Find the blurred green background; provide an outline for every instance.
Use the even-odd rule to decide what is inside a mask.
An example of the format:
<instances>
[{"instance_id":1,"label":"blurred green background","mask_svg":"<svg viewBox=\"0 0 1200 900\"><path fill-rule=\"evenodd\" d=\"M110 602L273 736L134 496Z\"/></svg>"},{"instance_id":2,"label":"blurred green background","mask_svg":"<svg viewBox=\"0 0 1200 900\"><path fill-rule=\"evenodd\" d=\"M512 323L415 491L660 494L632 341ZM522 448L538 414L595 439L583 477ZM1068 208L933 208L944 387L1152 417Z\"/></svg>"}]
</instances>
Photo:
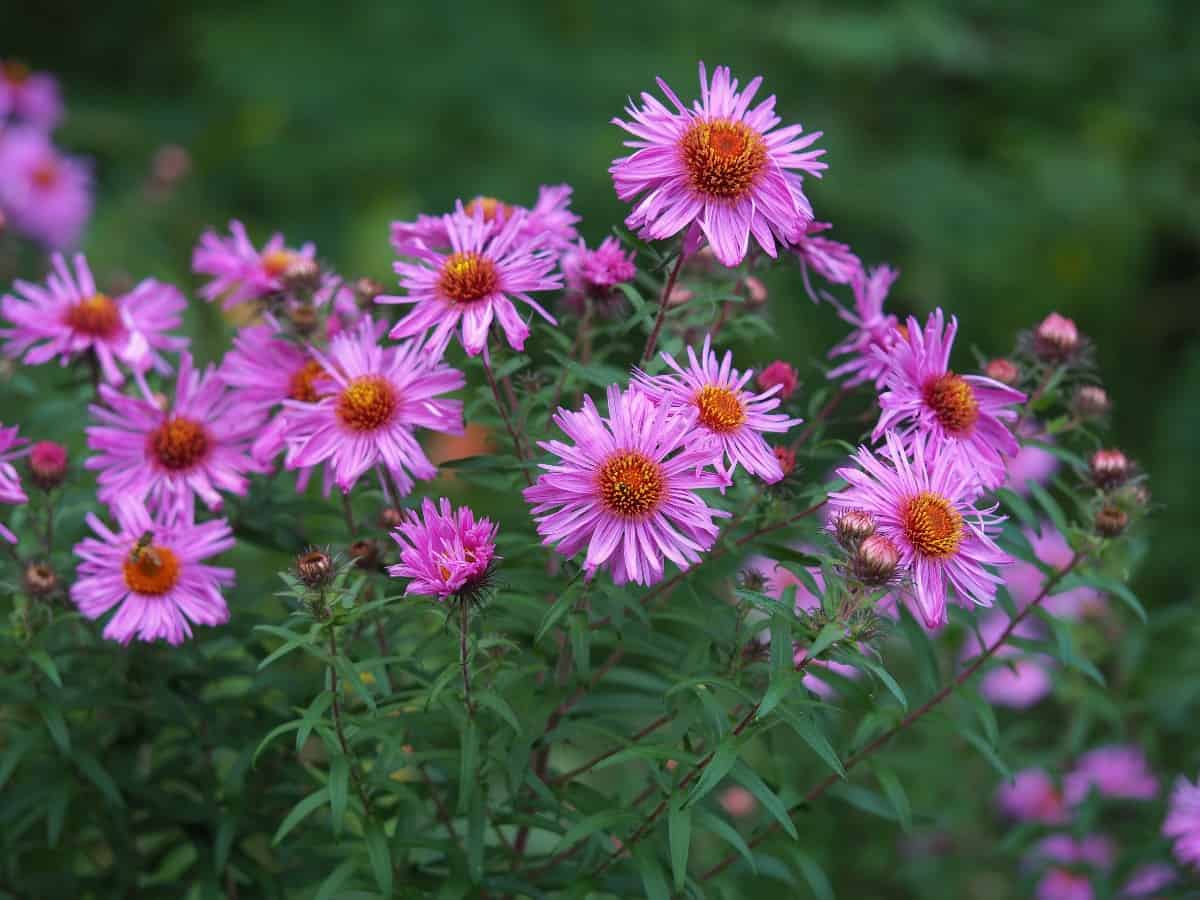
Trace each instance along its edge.
<instances>
[{"instance_id":1,"label":"blurred green background","mask_svg":"<svg viewBox=\"0 0 1200 900\"><path fill-rule=\"evenodd\" d=\"M621 132L609 123L630 96L664 76L685 99L696 95L696 60L729 64L743 80L762 73L784 119L824 131L829 172L809 189L815 208L868 263L892 262L904 273L894 293L896 310L923 312L941 304L962 318L962 341L991 356L1009 348L1014 333L1055 310L1074 318L1093 341L1114 404L1115 438L1147 468L1159 510L1137 588L1150 606L1195 596L1200 466L1200 4L1186 0L1102 0L1081 4L1018 0L909 0L897 4L792 2L617 4L576 0L530 4L346 2L95 4L48 1L4 7L0 56L15 56L61 76L68 112L59 143L95 160L99 204L84 245L99 273L168 277L190 290L189 253L201 229L240 217L259 241L278 228L294 243L313 239L323 257L348 276L368 274L391 283L387 223L482 193L530 204L540 183L570 182L588 241L599 240L626 211L613 194L606 167L621 151ZM831 311L808 303L794 266L779 266L769 280L778 337L769 352L804 367L843 333ZM170 192L150 188L155 156L165 144L186 147L192 171ZM1200 688L1178 686L1175 668L1164 669L1159 704L1171 707L1181 726ZM215 356L224 341L214 312L198 307L201 355Z\"/></svg>"}]
</instances>

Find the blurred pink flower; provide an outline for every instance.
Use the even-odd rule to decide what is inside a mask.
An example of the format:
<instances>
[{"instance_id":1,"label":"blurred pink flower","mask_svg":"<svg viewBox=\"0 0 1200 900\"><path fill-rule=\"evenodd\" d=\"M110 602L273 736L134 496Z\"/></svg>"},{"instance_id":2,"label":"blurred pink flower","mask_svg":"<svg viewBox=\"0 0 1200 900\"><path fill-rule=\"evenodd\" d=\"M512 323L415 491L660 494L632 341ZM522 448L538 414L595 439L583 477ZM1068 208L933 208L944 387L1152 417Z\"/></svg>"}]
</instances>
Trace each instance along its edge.
<instances>
[{"instance_id":1,"label":"blurred pink flower","mask_svg":"<svg viewBox=\"0 0 1200 900\"><path fill-rule=\"evenodd\" d=\"M734 818L745 818L753 814L757 810L758 802L752 793L745 788L738 786L732 786L722 791L719 797L719 803L726 813Z\"/></svg>"},{"instance_id":2,"label":"blurred pink flower","mask_svg":"<svg viewBox=\"0 0 1200 900\"><path fill-rule=\"evenodd\" d=\"M575 314L582 315L590 302L601 316L612 316L623 305L624 295L616 286L632 281L636 274L633 251L624 251L616 237L610 235L595 250L589 250L582 240L564 252L560 260L560 266L566 282L565 303Z\"/></svg>"},{"instance_id":3,"label":"blurred pink flower","mask_svg":"<svg viewBox=\"0 0 1200 900\"><path fill-rule=\"evenodd\" d=\"M15 60L9 59L0 61L0 126L6 117L25 123L47 133L53 130L61 118L63 111L57 80L47 73L31 71L28 66Z\"/></svg>"},{"instance_id":4,"label":"blurred pink flower","mask_svg":"<svg viewBox=\"0 0 1200 900\"><path fill-rule=\"evenodd\" d=\"M581 219L569 209L573 188L565 183L557 186L541 185L535 205L531 208L503 202L493 197L478 196L469 201L463 209L471 217L478 211L489 233L499 232L513 217L520 217L522 222L517 235L518 241L535 247L566 251L579 240L575 226ZM430 250L449 250L453 245L444 215L420 214L414 222L395 221L391 226L391 243L399 256L412 256L421 247Z\"/></svg>"},{"instance_id":5,"label":"blurred pink flower","mask_svg":"<svg viewBox=\"0 0 1200 900\"><path fill-rule=\"evenodd\" d=\"M1174 869L1166 863L1149 863L1136 868L1122 888L1121 898L1137 898L1153 896L1176 881L1178 877Z\"/></svg>"},{"instance_id":6,"label":"blurred pink flower","mask_svg":"<svg viewBox=\"0 0 1200 900\"><path fill-rule=\"evenodd\" d=\"M12 505L21 505L28 502L28 498L21 485L19 475L11 460L28 453L27 441L18 435L18 426L4 427L0 424L0 503ZM17 538L4 524L0 522L0 538L12 544L17 543Z\"/></svg>"},{"instance_id":7,"label":"blurred pink flower","mask_svg":"<svg viewBox=\"0 0 1200 900\"><path fill-rule=\"evenodd\" d=\"M1042 602L1041 607L1060 618L1076 619L1102 612L1106 605L1102 594L1091 587L1077 587L1051 595ZM1030 543L1036 557L1048 566L1060 570L1069 565L1073 552L1063 535L1050 522L1043 522L1036 531L1027 528L1024 532ZM1046 578L1041 569L1028 562L1018 560L1005 570L1004 577L1007 588L1019 607L1027 606L1040 594Z\"/></svg>"},{"instance_id":8,"label":"blurred pink flower","mask_svg":"<svg viewBox=\"0 0 1200 900\"><path fill-rule=\"evenodd\" d=\"M92 210L91 171L86 163L60 153L46 134L28 126L14 126L0 133L0 206L12 227L26 236L52 249L66 249L76 244Z\"/></svg>"},{"instance_id":9,"label":"blurred pink flower","mask_svg":"<svg viewBox=\"0 0 1200 900\"><path fill-rule=\"evenodd\" d=\"M756 380L757 385L761 390L766 391L778 386L778 398L785 400L790 398L797 388L799 381L799 374L793 366L781 360L776 360L765 367L759 374Z\"/></svg>"},{"instance_id":10,"label":"blurred pink flower","mask_svg":"<svg viewBox=\"0 0 1200 900\"><path fill-rule=\"evenodd\" d=\"M1017 433L1022 442L1018 451L1006 461L1005 486L1020 495L1026 496L1030 493L1029 481L1041 485L1049 481L1060 465L1060 460L1056 455L1042 448L1025 443L1033 438L1043 442L1050 442L1049 436L1037 434L1036 426L1026 423L1019 427Z\"/></svg>"},{"instance_id":11,"label":"blurred pink flower","mask_svg":"<svg viewBox=\"0 0 1200 900\"><path fill-rule=\"evenodd\" d=\"M1064 780L1064 794L1069 805L1074 806L1083 802L1093 788L1103 797L1143 800L1153 800L1158 795L1159 779L1150 770L1145 754L1136 744L1102 746L1083 754Z\"/></svg>"},{"instance_id":12,"label":"blurred pink flower","mask_svg":"<svg viewBox=\"0 0 1200 900\"><path fill-rule=\"evenodd\" d=\"M1200 870L1200 777L1194 785L1181 776L1175 782L1168 800L1168 812L1162 828L1162 834L1174 840L1173 851L1176 858L1181 864L1190 866L1194 869Z\"/></svg>"},{"instance_id":13,"label":"blurred pink flower","mask_svg":"<svg viewBox=\"0 0 1200 900\"><path fill-rule=\"evenodd\" d=\"M986 669L980 683L980 692L992 704L1020 709L1027 708L1037 703L1051 692L1053 685L1051 674L1052 661L1046 655L1034 654L1006 643L996 653ZM1000 637L1009 624L1008 616L998 611L984 617L979 624L979 633L985 645L981 647L974 630L969 631L961 653L962 662L967 663ZM1039 628L1032 620L1026 619L1015 628L1013 636L1020 638L1035 638L1040 636Z\"/></svg>"},{"instance_id":14,"label":"blurred pink flower","mask_svg":"<svg viewBox=\"0 0 1200 900\"><path fill-rule=\"evenodd\" d=\"M1062 792L1044 769L1030 768L1015 773L1013 779L1002 783L996 791L996 803L1003 813L1016 820L1051 825L1062 825L1068 823L1068 818Z\"/></svg>"}]
</instances>

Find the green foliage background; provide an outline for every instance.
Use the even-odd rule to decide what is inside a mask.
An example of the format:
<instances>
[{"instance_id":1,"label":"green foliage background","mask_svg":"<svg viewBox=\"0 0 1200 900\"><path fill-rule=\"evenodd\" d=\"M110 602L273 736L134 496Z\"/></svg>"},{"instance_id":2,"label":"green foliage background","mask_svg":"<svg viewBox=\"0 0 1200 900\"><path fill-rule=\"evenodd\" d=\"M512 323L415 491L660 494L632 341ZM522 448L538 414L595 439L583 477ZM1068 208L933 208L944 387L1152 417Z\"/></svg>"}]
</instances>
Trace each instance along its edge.
<instances>
[{"instance_id":1,"label":"green foliage background","mask_svg":"<svg viewBox=\"0 0 1200 900\"><path fill-rule=\"evenodd\" d=\"M661 74L685 97L695 93L695 60L729 64L744 80L761 72L785 119L823 130L829 171L810 191L816 210L870 263L888 261L902 268L895 308L922 313L940 304L961 317L964 339L986 354L1007 350L1013 332L1058 309L1096 341L1100 366L1115 404L1114 435L1149 473L1159 512L1150 525L1147 559L1135 588L1151 608L1193 600L1197 583L1195 510L1200 503L1200 201L1200 6L1181 0L1098 0L1088 3L909 0L897 4L676 1L627 5L569 0L542 4L315 2L96 5L51 1L4 8L0 51L61 75L69 114L57 137L64 146L95 160L99 205L84 246L101 274L157 275L191 288L188 256L201 229L241 217L256 238L283 229L293 243L311 239L338 270L391 282L387 222L449 207L456 197L484 193L529 203L539 183L570 182L588 239L597 241L624 214L605 169L620 150L620 131L609 124L627 95L650 89ZM1196 763L1188 733L1200 694L1196 617L1184 617L1155 634L1161 662L1139 675L1152 719L1163 731L1160 760L1183 769ZM802 361L820 355L842 331L837 320L804 298L795 269L778 266L769 272L775 343L755 355ZM194 170L165 200L145 190L153 154L164 143L187 147ZM27 396L0 395L0 418L79 444L78 423L38 413ZM212 309L197 303L190 313L199 355L213 359L225 348L225 327ZM839 865L839 886L856 871L886 871L896 850L890 840L857 847ZM917 808L936 808L940 799L909 784Z\"/></svg>"}]
</instances>

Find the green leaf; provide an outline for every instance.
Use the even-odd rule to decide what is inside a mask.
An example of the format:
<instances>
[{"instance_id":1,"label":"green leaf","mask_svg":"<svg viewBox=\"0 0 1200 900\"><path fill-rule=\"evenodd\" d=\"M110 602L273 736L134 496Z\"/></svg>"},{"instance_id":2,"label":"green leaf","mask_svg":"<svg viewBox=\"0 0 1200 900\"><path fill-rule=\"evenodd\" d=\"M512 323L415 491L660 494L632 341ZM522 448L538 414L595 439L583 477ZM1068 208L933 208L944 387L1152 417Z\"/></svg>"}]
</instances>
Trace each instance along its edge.
<instances>
[{"instance_id":1,"label":"green leaf","mask_svg":"<svg viewBox=\"0 0 1200 900\"><path fill-rule=\"evenodd\" d=\"M1110 578L1098 573L1073 573L1063 579L1058 588L1060 592L1080 585L1092 587L1118 596L1143 622L1147 622L1147 614L1145 608L1138 598L1127 585L1116 579Z\"/></svg>"},{"instance_id":2,"label":"green leaf","mask_svg":"<svg viewBox=\"0 0 1200 900\"><path fill-rule=\"evenodd\" d=\"M793 856L801 873L818 900L835 900L835 895L831 884L820 865L808 854L799 850L794 850Z\"/></svg>"},{"instance_id":3,"label":"green leaf","mask_svg":"<svg viewBox=\"0 0 1200 900\"><path fill-rule=\"evenodd\" d=\"M1031 494L1038 502L1060 533L1067 534L1069 529L1069 523L1064 513L1055 499L1037 482L1031 480L1028 485Z\"/></svg>"},{"instance_id":4,"label":"green leaf","mask_svg":"<svg viewBox=\"0 0 1200 900\"><path fill-rule=\"evenodd\" d=\"M996 495L1005 509L1012 513L1024 524L1030 527L1036 527L1038 523L1038 517L1026 501L1019 495L1007 488L1002 488L996 491Z\"/></svg>"},{"instance_id":5,"label":"green leaf","mask_svg":"<svg viewBox=\"0 0 1200 900\"><path fill-rule=\"evenodd\" d=\"M646 897L650 900L670 900L670 890L664 874L653 853L643 845L637 845L633 852L634 860L641 875Z\"/></svg>"},{"instance_id":6,"label":"green leaf","mask_svg":"<svg viewBox=\"0 0 1200 900\"><path fill-rule=\"evenodd\" d=\"M464 813L467 809L467 804L471 797L472 792L476 789L476 783L480 775L479 770L479 732L474 720L469 718L462 733L460 764L458 801L457 812Z\"/></svg>"},{"instance_id":7,"label":"green leaf","mask_svg":"<svg viewBox=\"0 0 1200 900\"><path fill-rule=\"evenodd\" d=\"M575 612L570 615L568 631L572 654L580 679L586 679L590 678L590 640L591 632L587 617L584 613Z\"/></svg>"},{"instance_id":8,"label":"green leaf","mask_svg":"<svg viewBox=\"0 0 1200 900\"><path fill-rule=\"evenodd\" d=\"M670 852L675 892L682 892L687 875L687 864L691 839L692 822L690 809L684 806L683 796L678 792L674 792L671 798L668 815L668 828Z\"/></svg>"},{"instance_id":9,"label":"green leaf","mask_svg":"<svg viewBox=\"0 0 1200 900\"><path fill-rule=\"evenodd\" d=\"M217 873L223 873L227 865L237 831L237 821L233 817L227 816L221 819L215 838L213 850L214 856L214 867Z\"/></svg>"},{"instance_id":10,"label":"green leaf","mask_svg":"<svg viewBox=\"0 0 1200 900\"><path fill-rule=\"evenodd\" d=\"M328 802L329 798L329 791L328 786L324 786L299 801L283 820L272 839L272 845L278 845L286 835L298 825L303 819Z\"/></svg>"},{"instance_id":11,"label":"green leaf","mask_svg":"<svg viewBox=\"0 0 1200 900\"><path fill-rule=\"evenodd\" d=\"M875 774L885 795L895 810L897 819L905 832L912 832L912 821L911 806L901 782L891 770L877 766Z\"/></svg>"},{"instance_id":12,"label":"green leaf","mask_svg":"<svg viewBox=\"0 0 1200 900\"><path fill-rule=\"evenodd\" d=\"M328 787L332 822L332 826L335 836L340 836L343 826L347 806L350 775L350 763L345 755L336 755L330 761Z\"/></svg>"},{"instance_id":13,"label":"green leaf","mask_svg":"<svg viewBox=\"0 0 1200 900\"><path fill-rule=\"evenodd\" d=\"M787 807L782 801L751 768L740 760L732 771L731 776L749 790L778 822L783 829L794 839L798 839L798 833L788 813Z\"/></svg>"},{"instance_id":14,"label":"green leaf","mask_svg":"<svg viewBox=\"0 0 1200 900\"><path fill-rule=\"evenodd\" d=\"M518 718L512 708L504 698L495 692L488 691L474 696L479 705L490 709L506 721L518 735L522 735L524 731Z\"/></svg>"},{"instance_id":15,"label":"green leaf","mask_svg":"<svg viewBox=\"0 0 1200 900\"><path fill-rule=\"evenodd\" d=\"M87 751L79 750L74 755L75 762L83 773L97 788L104 796L110 805L118 807L124 806L124 800L114 780L103 768L97 759Z\"/></svg>"},{"instance_id":16,"label":"green leaf","mask_svg":"<svg viewBox=\"0 0 1200 900\"><path fill-rule=\"evenodd\" d=\"M70 737L67 725L61 709L57 707L41 705L38 710L55 744L64 755L70 755Z\"/></svg>"},{"instance_id":17,"label":"green leaf","mask_svg":"<svg viewBox=\"0 0 1200 900\"><path fill-rule=\"evenodd\" d=\"M842 778L846 778L846 771L824 732L813 716L802 713L795 713L789 710L788 714L784 717L788 724L814 752ZM781 706L780 712L784 711Z\"/></svg>"},{"instance_id":18,"label":"green leaf","mask_svg":"<svg viewBox=\"0 0 1200 900\"><path fill-rule=\"evenodd\" d=\"M712 832L730 844L746 861L754 873L758 874L758 869L754 855L746 842L739 832L722 819L701 807L696 807L695 812L697 822L701 828Z\"/></svg>"},{"instance_id":19,"label":"green leaf","mask_svg":"<svg viewBox=\"0 0 1200 900\"><path fill-rule=\"evenodd\" d=\"M563 590L553 604L545 612L534 639L535 644L541 641L547 632L554 627L558 622L573 606L578 596L582 582L576 581Z\"/></svg>"},{"instance_id":20,"label":"green leaf","mask_svg":"<svg viewBox=\"0 0 1200 900\"><path fill-rule=\"evenodd\" d=\"M335 900L346 893L341 890L343 886L356 869L356 860L350 859L337 866L322 882L313 900Z\"/></svg>"},{"instance_id":21,"label":"green leaf","mask_svg":"<svg viewBox=\"0 0 1200 900\"><path fill-rule=\"evenodd\" d=\"M907 709L908 705L905 693L893 676L881 665L863 654L857 654L854 658L854 663L866 668L880 680L900 704L902 708Z\"/></svg>"},{"instance_id":22,"label":"green leaf","mask_svg":"<svg viewBox=\"0 0 1200 900\"><path fill-rule=\"evenodd\" d=\"M1000 757L994 747L986 741L983 737L968 729L961 729L962 737L974 746L987 761L1007 780L1012 779L1012 772Z\"/></svg>"},{"instance_id":23,"label":"green leaf","mask_svg":"<svg viewBox=\"0 0 1200 900\"><path fill-rule=\"evenodd\" d=\"M390 846L386 835L380 825L373 821L368 821L365 831L365 835L369 860L376 882L381 892L384 897L391 897L393 893L393 871Z\"/></svg>"},{"instance_id":24,"label":"green leaf","mask_svg":"<svg viewBox=\"0 0 1200 900\"><path fill-rule=\"evenodd\" d=\"M62 688L62 683L61 678L55 663L45 651L39 649L31 652L29 655L30 660L37 665L56 687Z\"/></svg>"},{"instance_id":25,"label":"green leaf","mask_svg":"<svg viewBox=\"0 0 1200 900\"><path fill-rule=\"evenodd\" d=\"M808 649L808 655L814 658L819 656L823 651L836 642L845 638L845 627L838 622L831 622L823 627Z\"/></svg>"},{"instance_id":26,"label":"green leaf","mask_svg":"<svg viewBox=\"0 0 1200 900\"><path fill-rule=\"evenodd\" d=\"M476 790L473 795L467 819L466 842L468 869L472 883L477 884L482 881L484 868L484 837L486 821L485 817L484 790Z\"/></svg>"},{"instance_id":27,"label":"green leaf","mask_svg":"<svg viewBox=\"0 0 1200 900\"><path fill-rule=\"evenodd\" d=\"M581 820L568 829L554 846L550 855L555 855L598 832L610 830L612 826L635 818L636 814L628 810L620 809L610 809L590 815Z\"/></svg>"},{"instance_id":28,"label":"green leaf","mask_svg":"<svg viewBox=\"0 0 1200 900\"><path fill-rule=\"evenodd\" d=\"M686 801L688 805L696 803L717 786L737 761L741 743L739 738L728 734L720 742L690 792Z\"/></svg>"}]
</instances>

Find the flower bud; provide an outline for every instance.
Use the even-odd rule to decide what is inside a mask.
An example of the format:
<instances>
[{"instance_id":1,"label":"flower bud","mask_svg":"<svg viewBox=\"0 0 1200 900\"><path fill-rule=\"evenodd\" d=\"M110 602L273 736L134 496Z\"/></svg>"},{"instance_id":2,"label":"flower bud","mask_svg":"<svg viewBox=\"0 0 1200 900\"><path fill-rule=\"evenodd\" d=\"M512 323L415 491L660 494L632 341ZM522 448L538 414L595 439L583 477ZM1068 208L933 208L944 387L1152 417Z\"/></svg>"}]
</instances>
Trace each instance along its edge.
<instances>
[{"instance_id":1,"label":"flower bud","mask_svg":"<svg viewBox=\"0 0 1200 900\"><path fill-rule=\"evenodd\" d=\"M751 815L756 811L758 804L753 794L745 788L740 786L733 786L724 790L719 797L719 802L724 811L729 815L735 818L744 818Z\"/></svg>"},{"instance_id":2,"label":"flower bud","mask_svg":"<svg viewBox=\"0 0 1200 900\"><path fill-rule=\"evenodd\" d=\"M1037 327L1034 334L1034 347L1039 357L1048 361L1062 361L1068 358L1078 350L1080 342L1078 330L1074 321L1057 313L1051 313Z\"/></svg>"},{"instance_id":3,"label":"flower bud","mask_svg":"<svg viewBox=\"0 0 1200 900\"><path fill-rule=\"evenodd\" d=\"M880 587L890 582L895 574L899 561L899 551L893 541L881 534L872 534L861 542L851 558L850 563L851 574L860 581L869 586Z\"/></svg>"},{"instance_id":4,"label":"flower bud","mask_svg":"<svg viewBox=\"0 0 1200 900\"><path fill-rule=\"evenodd\" d=\"M384 508L379 512L378 522L380 527L389 531L399 526L403 520L401 513L393 507L389 506Z\"/></svg>"},{"instance_id":5,"label":"flower bud","mask_svg":"<svg viewBox=\"0 0 1200 900\"><path fill-rule=\"evenodd\" d=\"M989 361L985 367L985 375L994 380L1009 386L1016 384L1020 378L1020 371L1014 363L1005 358L996 358Z\"/></svg>"},{"instance_id":6,"label":"flower bud","mask_svg":"<svg viewBox=\"0 0 1200 900\"><path fill-rule=\"evenodd\" d=\"M48 563L31 563L26 568L23 574L24 586L31 597L43 598L55 593L59 585L58 575Z\"/></svg>"},{"instance_id":7,"label":"flower bud","mask_svg":"<svg viewBox=\"0 0 1200 900\"><path fill-rule=\"evenodd\" d=\"M366 277L361 277L354 284L354 292L360 304L369 304L374 302L376 297L382 294L386 293L386 286L376 280Z\"/></svg>"},{"instance_id":8,"label":"flower bud","mask_svg":"<svg viewBox=\"0 0 1200 900\"><path fill-rule=\"evenodd\" d=\"M795 451L787 447L781 446L776 446L772 448L775 457L779 463L785 477L789 476L795 470L796 462L796 455Z\"/></svg>"},{"instance_id":9,"label":"flower bud","mask_svg":"<svg viewBox=\"0 0 1200 900\"><path fill-rule=\"evenodd\" d=\"M156 185L163 188L168 188L176 184L188 175L191 169L191 157L187 150L181 146L174 144L167 144L159 148L154 155L152 162L152 178Z\"/></svg>"},{"instance_id":10,"label":"flower bud","mask_svg":"<svg viewBox=\"0 0 1200 900\"><path fill-rule=\"evenodd\" d=\"M760 372L757 378L757 384L764 392L778 385L780 389L775 395L782 399L787 399L794 393L799 381L799 375L795 368L781 360L775 360Z\"/></svg>"},{"instance_id":11,"label":"flower bud","mask_svg":"<svg viewBox=\"0 0 1200 900\"><path fill-rule=\"evenodd\" d=\"M758 278L752 275L748 275L744 278L742 283L746 298L747 305L752 306L760 306L766 303L768 296L768 292L764 283Z\"/></svg>"},{"instance_id":12,"label":"flower bud","mask_svg":"<svg viewBox=\"0 0 1200 900\"><path fill-rule=\"evenodd\" d=\"M765 589L766 583L766 578L762 572L754 568L749 568L744 570L740 574L740 586L745 590L757 592L761 592Z\"/></svg>"},{"instance_id":13,"label":"flower bud","mask_svg":"<svg viewBox=\"0 0 1200 900\"><path fill-rule=\"evenodd\" d=\"M319 549L313 548L298 556L295 564L300 578L307 586L315 588L328 584L333 574L333 564L329 554Z\"/></svg>"},{"instance_id":14,"label":"flower bud","mask_svg":"<svg viewBox=\"0 0 1200 900\"><path fill-rule=\"evenodd\" d=\"M309 335L316 331L319 325L319 317L315 308L306 304L296 306L288 310L287 319L297 334L304 336Z\"/></svg>"},{"instance_id":15,"label":"flower bud","mask_svg":"<svg viewBox=\"0 0 1200 900\"><path fill-rule=\"evenodd\" d=\"M1128 524L1128 516L1125 511L1114 505L1105 505L1099 509L1095 515L1094 524L1097 533L1106 538L1114 538L1122 534Z\"/></svg>"},{"instance_id":16,"label":"flower bud","mask_svg":"<svg viewBox=\"0 0 1200 900\"><path fill-rule=\"evenodd\" d=\"M1092 456L1089 462L1090 473L1095 483L1103 489L1109 489L1118 486L1128 479L1130 471L1130 463L1122 451L1115 449L1102 449L1096 451Z\"/></svg>"},{"instance_id":17,"label":"flower bud","mask_svg":"<svg viewBox=\"0 0 1200 900\"><path fill-rule=\"evenodd\" d=\"M1111 405L1108 395L1103 388L1095 385L1084 385L1079 387L1075 393L1073 401L1073 408L1077 415L1084 418L1093 418L1102 416L1109 412Z\"/></svg>"},{"instance_id":18,"label":"flower bud","mask_svg":"<svg viewBox=\"0 0 1200 900\"><path fill-rule=\"evenodd\" d=\"M835 534L839 544L845 549L853 551L867 538L874 534L876 529L876 521L871 514L863 510L851 509L841 513L835 521Z\"/></svg>"},{"instance_id":19,"label":"flower bud","mask_svg":"<svg viewBox=\"0 0 1200 900\"><path fill-rule=\"evenodd\" d=\"M349 554L354 560L357 567L362 569L373 570L379 568L380 558L380 551L379 546L374 540L364 539L353 542L349 548Z\"/></svg>"},{"instance_id":20,"label":"flower bud","mask_svg":"<svg viewBox=\"0 0 1200 900\"><path fill-rule=\"evenodd\" d=\"M282 276L282 281L286 291L298 293L311 293L321 286L321 271L317 262L309 258L297 255L287 266Z\"/></svg>"},{"instance_id":21,"label":"flower bud","mask_svg":"<svg viewBox=\"0 0 1200 900\"><path fill-rule=\"evenodd\" d=\"M681 285L675 285L672 289L668 297L667 303L668 307L675 307L684 305L692 299L694 295L691 290Z\"/></svg>"},{"instance_id":22,"label":"flower bud","mask_svg":"<svg viewBox=\"0 0 1200 900\"><path fill-rule=\"evenodd\" d=\"M66 448L60 444L48 441L43 441L34 444L31 449L28 463L32 481L40 488L48 491L60 485L66 479L68 456Z\"/></svg>"}]
</instances>

